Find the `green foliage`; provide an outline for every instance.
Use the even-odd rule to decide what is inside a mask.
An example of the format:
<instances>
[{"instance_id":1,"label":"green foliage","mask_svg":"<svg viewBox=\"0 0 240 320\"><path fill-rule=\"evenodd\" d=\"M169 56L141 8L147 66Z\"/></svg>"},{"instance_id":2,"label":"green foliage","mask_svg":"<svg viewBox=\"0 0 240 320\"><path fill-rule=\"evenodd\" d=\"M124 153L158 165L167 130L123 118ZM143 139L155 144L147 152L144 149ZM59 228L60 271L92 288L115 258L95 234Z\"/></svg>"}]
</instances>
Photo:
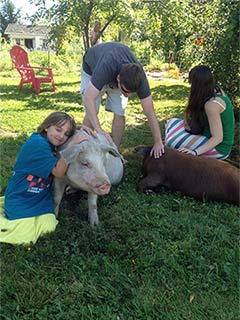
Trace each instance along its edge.
<instances>
[{"instance_id":1,"label":"green foliage","mask_svg":"<svg viewBox=\"0 0 240 320\"><path fill-rule=\"evenodd\" d=\"M2 36L6 37L4 34L6 28L9 23L16 23L20 18L20 9L17 9L11 0L1 0L0 15L0 32Z\"/></svg>"},{"instance_id":2,"label":"green foliage","mask_svg":"<svg viewBox=\"0 0 240 320\"><path fill-rule=\"evenodd\" d=\"M192 319L197 320L232 320L238 318L238 262L239 208L223 203L199 202L181 195L162 190L160 194L145 195L136 193L136 185L141 173L142 157L133 151L137 145L152 144L152 137L138 99L134 96L130 99L127 111L126 128L121 151L128 162L125 166L124 178L119 186L113 187L109 195L99 198L98 203L100 222L99 227L92 229L87 222L87 201L85 196L79 193L64 198L60 209L59 224L55 232L39 239L36 245L22 246L1 245L0 319L11 320L94 320L116 319L121 320L153 320L157 319L172 320ZM1 185L3 194L18 152L22 144L48 114L56 110L65 111L73 115L78 123L82 122L84 114L78 89L79 85L79 73L67 73L55 78L57 88L56 95L51 91L49 84L43 84L41 93L37 96L29 85L25 85L20 93L17 89L19 78L3 78L0 73L1 97L0 105L1 117L0 139L1 143ZM180 80L172 80L158 81L150 80L156 112L163 132L165 120L173 116L181 116L187 100L188 84ZM100 110L100 120L105 130L110 130L112 115Z\"/></svg>"},{"instance_id":3,"label":"green foliage","mask_svg":"<svg viewBox=\"0 0 240 320\"><path fill-rule=\"evenodd\" d=\"M150 63L147 65L145 65L145 70L151 71L156 70L162 70L162 66L164 65L165 67L165 62L164 62L165 60L163 56L161 57L162 56L158 56L156 57L151 57L150 59Z\"/></svg>"},{"instance_id":4,"label":"green foliage","mask_svg":"<svg viewBox=\"0 0 240 320\"><path fill-rule=\"evenodd\" d=\"M0 70L3 71L9 71L13 69L12 64L10 57L9 51L11 47L4 39L5 38L0 38L0 42L2 42L2 45L0 47L0 53L1 57L0 62Z\"/></svg>"},{"instance_id":5,"label":"green foliage","mask_svg":"<svg viewBox=\"0 0 240 320\"><path fill-rule=\"evenodd\" d=\"M230 96L236 108L237 105L239 77L239 33L238 2L234 0L214 0L208 1L170 0L172 1L165 0L161 1L146 1L134 6L136 22L131 25L131 32L130 39L136 41L135 48L141 48L143 43L148 44L152 57L162 52L165 57L165 62L175 62L178 66L181 72L185 72L195 65L201 63L209 65L215 75L218 82Z\"/></svg>"},{"instance_id":6,"label":"green foliage","mask_svg":"<svg viewBox=\"0 0 240 320\"><path fill-rule=\"evenodd\" d=\"M54 75L60 75L67 72L76 72L76 71L80 72L80 68L82 60L83 52L83 48L77 44L74 40L70 43L68 43L63 53L58 55L57 55L52 52L44 51L37 50L39 51L29 51L28 54L30 63L32 66L51 67L53 70ZM12 45L10 42L10 44L6 44L0 48L1 57L0 64L0 70L5 73L5 76L10 76L17 75L17 71L13 69L12 63L11 61L9 52ZM26 47L25 50L29 50ZM9 71L13 71L10 74ZM38 73L38 71L35 72Z\"/></svg>"},{"instance_id":7,"label":"green foliage","mask_svg":"<svg viewBox=\"0 0 240 320\"><path fill-rule=\"evenodd\" d=\"M64 55L67 47L67 43L75 37L81 38L80 45L84 52L89 46L89 32L95 20L100 20L102 27L99 35L106 41L120 41L129 45L136 54L142 64L151 65L151 59L155 58L167 63L175 63L181 72L187 72L193 66L200 63L208 64L213 71L218 81L232 99L236 107L237 103L237 94L239 79L239 33L238 2L234 0L211 0L207 1L175 0L148 1L136 0L118 0L66 1L60 0L47 10L38 10L47 17L50 24L57 54ZM44 0L39 0L37 4L41 9L44 4ZM64 62L69 65L69 61Z\"/></svg>"},{"instance_id":8,"label":"green foliage","mask_svg":"<svg viewBox=\"0 0 240 320\"><path fill-rule=\"evenodd\" d=\"M135 54L138 60L141 64L145 66L146 65L150 64L151 53L151 49L149 45L148 41L140 42L134 41L136 42L132 42L130 45L131 48Z\"/></svg>"},{"instance_id":9,"label":"green foliage","mask_svg":"<svg viewBox=\"0 0 240 320\"><path fill-rule=\"evenodd\" d=\"M69 39L69 35L73 30L76 36L77 35L82 38L83 45L86 52L90 45L89 36L89 32L92 27L95 20L100 20L102 26L99 35L100 37L114 20L116 24L128 27L132 19L133 11L131 8L131 2L124 0L113 0L71 1L73 0L66 1L60 0L52 6L49 10L41 11L42 17L48 18L49 23L51 26L51 35L55 42L55 50L60 50L65 41ZM41 7L45 1L39 0L37 5ZM38 19L39 17L39 13L37 13Z\"/></svg>"},{"instance_id":10,"label":"green foliage","mask_svg":"<svg viewBox=\"0 0 240 320\"><path fill-rule=\"evenodd\" d=\"M189 27L191 32L186 39L185 45L181 48L180 52L181 68L185 70L189 69L194 65L201 63L209 65L213 72L217 81L229 95L236 107L237 106L239 78L239 30L238 3L237 1L219 0L213 0L209 3L205 2L193 5L191 9L191 13L190 17L194 20L193 24L189 22Z\"/></svg>"},{"instance_id":11,"label":"green foliage","mask_svg":"<svg viewBox=\"0 0 240 320\"><path fill-rule=\"evenodd\" d=\"M239 5L238 1L234 1L220 0L217 15L217 19L218 23L216 28L217 32L208 36L211 38L207 41L205 50L209 52L205 59L206 62L213 70L217 80L224 90L229 94L236 106L240 102L239 97L239 84L240 80L239 67L239 58L240 54L239 47Z\"/></svg>"}]
</instances>

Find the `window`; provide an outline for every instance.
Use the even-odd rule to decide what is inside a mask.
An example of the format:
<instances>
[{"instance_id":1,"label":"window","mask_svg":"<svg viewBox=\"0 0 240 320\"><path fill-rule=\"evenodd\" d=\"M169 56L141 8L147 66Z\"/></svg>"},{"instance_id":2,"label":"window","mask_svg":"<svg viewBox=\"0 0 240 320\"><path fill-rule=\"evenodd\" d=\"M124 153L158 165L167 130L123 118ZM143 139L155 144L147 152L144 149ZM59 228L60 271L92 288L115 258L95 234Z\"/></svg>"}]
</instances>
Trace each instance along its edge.
<instances>
[{"instance_id":1,"label":"window","mask_svg":"<svg viewBox=\"0 0 240 320\"><path fill-rule=\"evenodd\" d=\"M47 49L48 47L47 43L47 39L43 39L42 42L42 47L43 49Z\"/></svg>"}]
</instances>

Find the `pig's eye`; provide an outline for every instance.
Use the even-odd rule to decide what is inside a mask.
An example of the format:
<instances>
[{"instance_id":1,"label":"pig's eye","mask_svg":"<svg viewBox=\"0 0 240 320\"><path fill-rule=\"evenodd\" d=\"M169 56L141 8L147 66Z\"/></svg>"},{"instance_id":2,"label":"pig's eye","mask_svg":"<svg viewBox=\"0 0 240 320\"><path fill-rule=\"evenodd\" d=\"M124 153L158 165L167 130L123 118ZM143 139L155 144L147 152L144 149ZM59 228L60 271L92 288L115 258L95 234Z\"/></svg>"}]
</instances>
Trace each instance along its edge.
<instances>
[{"instance_id":1,"label":"pig's eye","mask_svg":"<svg viewBox=\"0 0 240 320\"><path fill-rule=\"evenodd\" d=\"M86 167L90 167L90 164L86 161L81 161L81 164Z\"/></svg>"}]
</instances>

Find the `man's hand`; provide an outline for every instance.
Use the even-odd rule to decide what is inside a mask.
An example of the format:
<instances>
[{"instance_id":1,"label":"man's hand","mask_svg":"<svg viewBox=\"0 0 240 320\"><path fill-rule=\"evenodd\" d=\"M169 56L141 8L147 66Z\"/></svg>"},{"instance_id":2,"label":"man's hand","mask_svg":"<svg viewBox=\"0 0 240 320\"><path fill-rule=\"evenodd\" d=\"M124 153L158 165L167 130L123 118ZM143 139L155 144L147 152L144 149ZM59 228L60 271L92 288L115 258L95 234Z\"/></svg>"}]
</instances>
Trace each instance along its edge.
<instances>
[{"instance_id":1,"label":"man's hand","mask_svg":"<svg viewBox=\"0 0 240 320\"><path fill-rule=\"evenodd\" d=\"M82 125L81 128L83 130L88 133L88 134L93 136L95 139L97 137L96 133L90 128L84 125Z\"/></svg>"},{"instance_id":2,"label":"man's hand","mask_svg":"<svg viewBox=\"0 0 240 320\"><path fill-rule=\"evenodd\" d=\"M98 129L100 130L97 130L97 132L105 136L106 138L109 142L109 143L114 145L114 142L112 138L109 133L108 133L102 129Z\"/></svg>"},{"instance_id":3,"label":"man's hand","mask_svg":"<svg viewBox=\"0 0 240 320\"><path fill-rule=\"evenodd\" d=\"M154 144L152 149L150 153L151 156L154 156L154 158L158 158L161 157L164 153L164 143L163 145L162 141L158 143L156 143Z\"/></svg>"}]
</instances>

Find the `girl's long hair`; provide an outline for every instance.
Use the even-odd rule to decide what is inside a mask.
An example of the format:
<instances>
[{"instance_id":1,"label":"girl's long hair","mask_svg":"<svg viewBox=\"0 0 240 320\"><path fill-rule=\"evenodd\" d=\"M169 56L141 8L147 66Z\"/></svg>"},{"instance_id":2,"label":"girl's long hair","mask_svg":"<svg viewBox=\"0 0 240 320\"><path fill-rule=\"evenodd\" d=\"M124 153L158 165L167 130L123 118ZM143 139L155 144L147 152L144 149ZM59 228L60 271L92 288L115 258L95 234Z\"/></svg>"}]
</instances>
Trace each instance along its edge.
<instances>
[{"instance_id":1,"label":"girl's long hair","mask_svg":"<svg viewBox=\"0 0 240 320\"><path fill-rule=\"evenodd\" d=\"M64 112L58 111L51 113L39 126L37 129L37 133L39 133L44 136L46 136L46 134L45 129L46 129L53 125L61 126L65 124L67 122L69 122L70 128L70 130L69 137L73 135L75 132L76 128L76 124L74 118L70 115Z\"/></svg>"},{"instance_id":2,"label":"girl's long hair","mask_svg":"<svg viewBox=\"0 0 240 320\"><path fill-rule=\"evenodd\" d=\"M215 80L211 71L210 68L204 65L199 65L190 70L189 75L189 82L191 85L190 93L187 107L185 113L185 120L190 127L194 131L199 131L196 133L201 133L203 129L204 125L204 105L210 98L215 97L215 91L216 87Z\"/></svg>"}]
</instances>

